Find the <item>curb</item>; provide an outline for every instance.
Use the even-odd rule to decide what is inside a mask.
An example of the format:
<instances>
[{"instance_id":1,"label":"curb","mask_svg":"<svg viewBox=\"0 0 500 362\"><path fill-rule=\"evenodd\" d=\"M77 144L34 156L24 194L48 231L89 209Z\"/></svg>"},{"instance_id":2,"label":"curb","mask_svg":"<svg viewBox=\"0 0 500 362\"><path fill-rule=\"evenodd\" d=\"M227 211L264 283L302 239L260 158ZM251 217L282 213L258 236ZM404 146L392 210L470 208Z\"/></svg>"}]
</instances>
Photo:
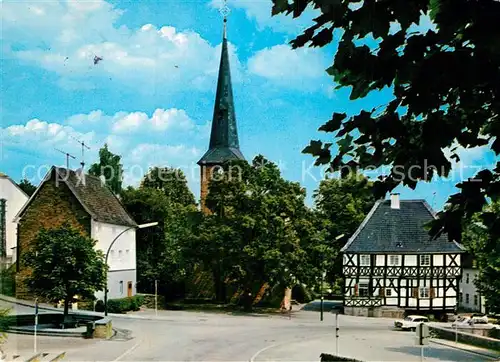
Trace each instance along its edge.
<instances>
[{"instance_id":1,"label":"curb","mask_svg":"<svg viewBox=\"0 0 500 362\"><path fill-rule=\"evenodd\" d=\"M492 353L488 353L481 351L476 351L468 349L467 348L442 342L443 341L430 340L430 342L436 344L444 346L450 348L452 348L464 351L469 353L478 355L484 357L486 357L495 361L500 359L500 353L496 353L495 351L490 352Z\"/></svg>"}]
</instances>

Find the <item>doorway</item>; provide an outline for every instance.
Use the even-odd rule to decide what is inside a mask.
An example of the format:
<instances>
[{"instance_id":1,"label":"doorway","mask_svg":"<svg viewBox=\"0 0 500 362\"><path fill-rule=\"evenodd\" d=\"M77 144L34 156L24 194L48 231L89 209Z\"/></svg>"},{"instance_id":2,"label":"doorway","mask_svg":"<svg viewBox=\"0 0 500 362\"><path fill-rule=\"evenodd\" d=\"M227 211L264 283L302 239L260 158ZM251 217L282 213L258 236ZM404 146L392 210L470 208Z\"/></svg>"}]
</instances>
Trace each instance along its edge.
<instances>
[{"instance_id":1,"label":"doorway","mask_svg":"<svg viewBox=\"0 0 500 362\"><path fill-rule=\"evenodd\" d=\"M127 295L128 297L132 297L132 284L133 286L132 281L128 281L127 286Z\"/></svg>"}]
</instances>

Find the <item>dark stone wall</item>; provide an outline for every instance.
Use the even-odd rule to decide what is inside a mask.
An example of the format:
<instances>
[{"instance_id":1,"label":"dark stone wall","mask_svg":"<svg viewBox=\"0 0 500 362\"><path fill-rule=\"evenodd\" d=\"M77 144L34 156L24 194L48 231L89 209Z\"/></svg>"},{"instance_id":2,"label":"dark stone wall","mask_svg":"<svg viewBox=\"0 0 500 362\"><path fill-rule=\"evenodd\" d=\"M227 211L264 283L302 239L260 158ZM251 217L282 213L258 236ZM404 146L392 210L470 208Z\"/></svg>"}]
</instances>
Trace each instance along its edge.
<instances>
[{"instance_id":1,"label":"dark stone wall","mask_svg":"<svg viewBox=\"0 0 500 362\"><path fill-rule=\"evenodd\" d=\"M42 186L38 193L32 201L21 217L18 229L18 249L19 247L18 272L16 278L16 297L22 299L32 299L24 283L24 281L31 271L28 266L24 265L22 258L23 252L30 248L40 229L45 228L47 229L59 227L66 222L78 229L85 235L90 236L91 230L91 218L64 182L57 181L53 178Z\"/></svg>"},{"instance_id":2,"label":"dark stone wall","mask_svg":"<svg viewBox=\"0 0 500 362\"><path fill-rule=\"evenodd\" d=\"M500 351L500 340L461 332L458 332L458 342L466 344L484 348L493 350ZM440 328L431 326L429 326L430 332L433 337L438 338L455 341L455 331L451 329Z\"/></svg>"}]
</instances>

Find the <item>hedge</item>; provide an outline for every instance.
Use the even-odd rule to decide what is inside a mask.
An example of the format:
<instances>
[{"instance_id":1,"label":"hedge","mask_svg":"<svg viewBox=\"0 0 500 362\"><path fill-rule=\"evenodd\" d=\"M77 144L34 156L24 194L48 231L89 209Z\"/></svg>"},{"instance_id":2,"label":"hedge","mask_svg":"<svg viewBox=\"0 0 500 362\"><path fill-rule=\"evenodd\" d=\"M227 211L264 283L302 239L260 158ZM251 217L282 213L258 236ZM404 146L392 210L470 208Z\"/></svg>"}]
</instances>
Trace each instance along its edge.
<instances>
[{"instance_id":1,"label":"hedge","mask_svg":"<svg viewBox=\"0 0 500 362\"><path fill-rule=\"evenodd\" d=\"M108 313L124 314L129 311L138 311L144 302L144 296L140 295L135 295L137 296L117 299L111 299L107 301ZM102 300L98 300L96 304L96 312L104 312L104 303Z\"/></svg>"}]
</instances>

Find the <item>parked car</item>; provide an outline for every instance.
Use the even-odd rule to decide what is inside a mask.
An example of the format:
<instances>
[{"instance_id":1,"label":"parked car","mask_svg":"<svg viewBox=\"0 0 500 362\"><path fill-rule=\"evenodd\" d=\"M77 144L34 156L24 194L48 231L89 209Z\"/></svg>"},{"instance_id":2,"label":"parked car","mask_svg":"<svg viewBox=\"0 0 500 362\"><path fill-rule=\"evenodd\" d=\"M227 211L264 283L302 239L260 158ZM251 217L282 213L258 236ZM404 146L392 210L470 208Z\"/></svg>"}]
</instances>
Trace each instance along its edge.
<instances>
[{"instance_id":1,"label":"parked car","mask_svg":"<svg viewBox=\"0 0 500 362\"><path fill-rule=\"evenodd\" d=\"M477 316L472 315L474 316L463 316L459 317L457 321L451 324L454 329L455 327L460 328L472 328L476 325L480 325L482 329L483 328L493 328L497 327L493 324L489 323L488 317L483 315L483 316Z\"/></svg>"},{"instance_id":2,"label":"parked car","mask_svg":"<svg viewBox=\"0 0 500 362\"><path fill-rule=\"evenodd\" d=\"M409 315L402 320L398 320L394 322L394 326L397 328L404 330L408 330L415 331L417 327L420 323L427 323L429 322L428 318L424 316L414 315Z\"/></svg>"}]
</instances>

